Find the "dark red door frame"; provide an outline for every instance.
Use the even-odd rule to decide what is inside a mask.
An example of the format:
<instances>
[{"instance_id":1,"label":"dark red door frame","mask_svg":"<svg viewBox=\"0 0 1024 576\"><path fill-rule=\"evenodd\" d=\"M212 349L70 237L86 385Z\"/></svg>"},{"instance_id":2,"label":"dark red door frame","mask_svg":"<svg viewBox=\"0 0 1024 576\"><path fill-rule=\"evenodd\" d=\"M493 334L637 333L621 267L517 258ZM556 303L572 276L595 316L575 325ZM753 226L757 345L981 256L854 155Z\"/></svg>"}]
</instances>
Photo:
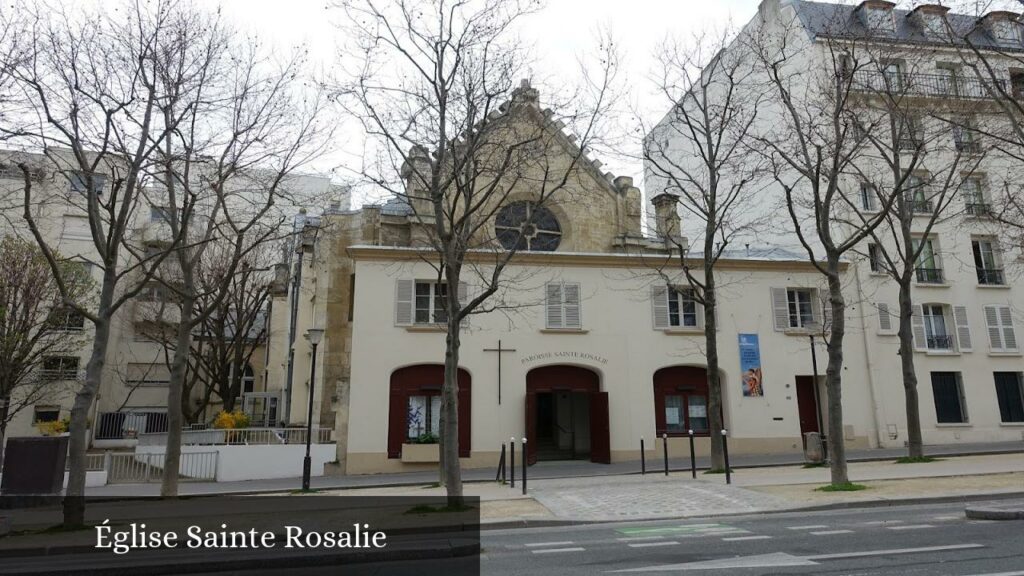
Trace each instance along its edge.
<instances>
[{"instance_id":1,"label":"dark red door frame","mask_svg":"<svg viewBox=\"0 0 1024 576\"><path fill-rule=\"evenodd\" d=\"M526 457L529 464L536 463L536 426L537 394L553 392L585 392L590 395L591 409L590 435L591 439L591 462L610 463L610 428L606 423L603 427L597 428L593 419L593 404L597 395L601 394L598 374L586 368L570 365L553 365L535 368L527 373L526 392L526 424L527 444ZM604 397L605 414L607 414L607 393L603 393ZM599 454L594 450L603 446L609 447Z\"/></svg>"},{"instance_id":2,"label":"dark red door frame","mask_svg":"<svg viewBox=\"0 0 1024 576\"><path fill-rule=\"evenodd\" d=\"M401 458L401 444L405 443L408 430L408 397L423 393L438 394L444 379L444 365L423 364L405 367L394 371L390 379L389 413L388 422L388 458ZM458 437L460 457L469 457L471 453L471 378L468 372L459 368L458 381Z\"/></svg>"}]
</instances>

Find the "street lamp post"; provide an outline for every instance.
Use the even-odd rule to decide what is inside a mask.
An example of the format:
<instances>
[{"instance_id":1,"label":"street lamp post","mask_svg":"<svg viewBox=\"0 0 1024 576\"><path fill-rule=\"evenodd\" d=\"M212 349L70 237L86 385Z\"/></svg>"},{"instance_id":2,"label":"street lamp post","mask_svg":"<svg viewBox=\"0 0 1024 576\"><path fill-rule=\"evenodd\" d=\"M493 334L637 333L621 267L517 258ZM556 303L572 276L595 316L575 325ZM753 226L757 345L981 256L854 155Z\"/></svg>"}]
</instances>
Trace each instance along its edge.
<instances>
[{"instance_id":1,"label":"street lamp post","mask_svg":"<svg viewBox=\"0 0 1024 576\"><path fill-rule=\"evenodd\" d=\"M316 358L317 348L323 336L323 329L312 328L307 330L304 336L310 343L312 347L311 366L310 371L308 397L308 404L306 446L305 457L303 463L303 469L302 490L307 492L310 488L311 459L312 417L313 419L315 380Z\"/></svg>"}]
</instances>

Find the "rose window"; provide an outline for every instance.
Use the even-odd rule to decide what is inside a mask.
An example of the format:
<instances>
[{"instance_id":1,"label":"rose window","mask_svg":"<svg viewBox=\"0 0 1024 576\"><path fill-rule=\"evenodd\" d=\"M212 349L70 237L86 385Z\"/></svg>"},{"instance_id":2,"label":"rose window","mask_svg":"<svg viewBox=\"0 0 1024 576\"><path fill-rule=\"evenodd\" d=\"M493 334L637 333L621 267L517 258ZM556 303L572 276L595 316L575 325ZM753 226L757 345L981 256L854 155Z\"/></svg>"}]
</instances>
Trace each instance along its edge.
<instances>
[{"instance_id":1,"label":"rose window","mask_svg":"<svg viewBox=\"0 0 1024 576\"><path fill-rule=\"evenodd\" d=\"M502 246L507 250L553 251L558 248L562 234L558 220L551 211L546 208L527 201L509 203L498 212L495 223L496 235Z\"/></svg>"}]
</instances>

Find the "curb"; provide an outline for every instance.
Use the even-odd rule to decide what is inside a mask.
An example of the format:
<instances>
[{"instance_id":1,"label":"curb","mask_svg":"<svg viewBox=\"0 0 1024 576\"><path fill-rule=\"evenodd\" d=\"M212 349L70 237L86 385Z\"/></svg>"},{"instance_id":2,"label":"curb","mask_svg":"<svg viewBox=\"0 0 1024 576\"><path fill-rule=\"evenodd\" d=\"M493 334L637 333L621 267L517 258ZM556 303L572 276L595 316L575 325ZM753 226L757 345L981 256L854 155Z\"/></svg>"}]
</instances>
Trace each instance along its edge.
<instances>
[{"instance_id":1,"label":"curb","mask_svg":"<svg viewBox=\"0 0 1024 576\"><path fill-rule=\"evenodd\" d=\"M965 511L966 517L971 519L992 520L1024 520L1024 508L1016 509L1005 509L986 507L968 507Z\"/></svg>"},{"instance_id":2,"label":"curb","mask_svg":"<svg viewBox=\"0 0 1024 576\"><path fill-rule=\"evenodd\" d=\"M79 568L61 569L60 573L69 576L103 576L115 573L127 573L128 567L132 576L159 576L171 574L182 574L248 570L252 569L317 567L331 565L442 559L464 557L480 554L481 547L478 541L455 540L446 542L446 546L359 552L342 552L307 554L291 554L249 558L197 557L192 560L177 559L172 563L167 560L139 558L140 562L149 562L135 566L111 564ZM54 573L54 566L26 566L22 569L8 566L5 573L15 575L41 575ZM62 549L61 554L72 553L63 551L73 549L77 552L81 547L94 553L94 548L77 546Z\"/></svg>"}]
</instances>

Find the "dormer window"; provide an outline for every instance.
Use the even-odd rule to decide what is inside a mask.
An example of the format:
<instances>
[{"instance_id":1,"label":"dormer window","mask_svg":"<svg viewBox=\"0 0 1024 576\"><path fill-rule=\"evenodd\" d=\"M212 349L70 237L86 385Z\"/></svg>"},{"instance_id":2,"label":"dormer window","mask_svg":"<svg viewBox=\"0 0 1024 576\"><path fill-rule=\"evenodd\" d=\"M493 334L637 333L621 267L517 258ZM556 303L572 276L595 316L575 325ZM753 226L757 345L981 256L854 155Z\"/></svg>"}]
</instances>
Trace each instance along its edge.
<instances>
[{"instance_id":1,"label":"dormer window","mask_svg":"<svg viewBox=\"0 0 1024 576\"><path fill-rule=\"evenodd\" d=\"M936 4L924 4L919 6L910 13L907 17L915 20L924 35L930 38L944 38L947 34L947 28L945 15L950 8Z\"/></svg>"},{"instance_id":2,"label":"dormer window","mask_svg":"<svg viewBox=\"0 0 1024 576\"><path fill-rule=\"evenodd\" d=\"M1012 12L1000 11L992 12L983 17L982 21L990 34L999 44L1019 44L1021 40L1020 22L1018 22L1018 15Z\"/></svg>"},{"instance_id":3,"label":"dormer window","mask_svg":"<svg viewBox=\"0 0 1024 576\"><path fill-rule=\"evenodd\" d=\"M861 18L864 25L871 33L890 34L895 31L896 25L893 13L894 4L890 2L878 0L866 0L857 8L861 13Z\"/></svg>"}]
</instances>

